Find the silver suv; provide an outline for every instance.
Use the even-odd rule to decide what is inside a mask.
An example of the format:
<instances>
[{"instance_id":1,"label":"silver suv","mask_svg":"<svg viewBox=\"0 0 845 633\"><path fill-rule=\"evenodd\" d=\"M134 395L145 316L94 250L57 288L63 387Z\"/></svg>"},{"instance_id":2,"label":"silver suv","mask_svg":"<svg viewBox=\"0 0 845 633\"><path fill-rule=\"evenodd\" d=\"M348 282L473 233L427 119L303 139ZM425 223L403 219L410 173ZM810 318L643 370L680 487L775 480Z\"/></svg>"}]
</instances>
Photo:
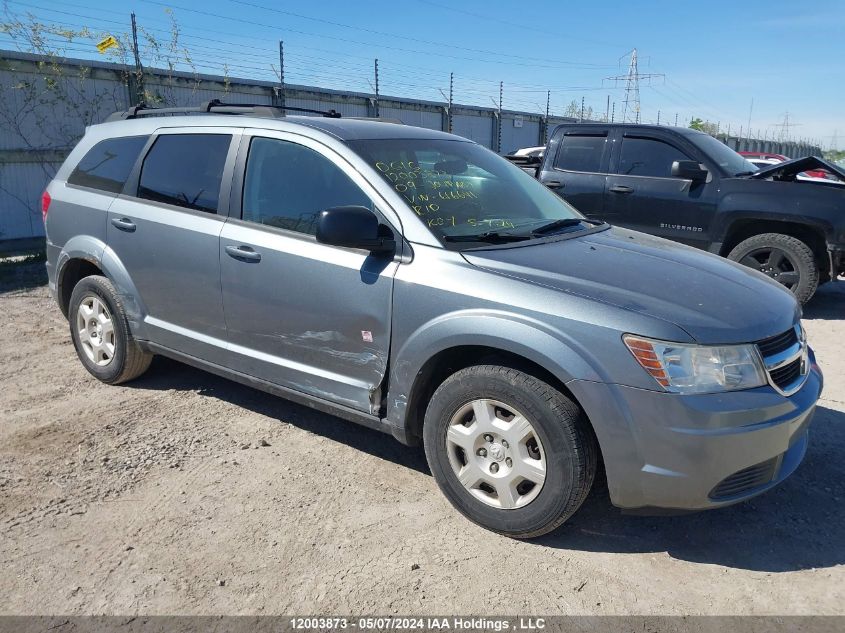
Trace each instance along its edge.
<instances>
[{"instance_id":1,"label":"silver suv","mask_svg":"<svg viewBox=\"0 0 845 633\"><path fill-rule=\"evenodd\" d=\"M612 502L623 509L698 510L739 502L779 484L796 469L806 452L809 423L822 388L822 374L806 341L796 300L779 284L738 264L668 241L589 220L523 171L477 144L449 134L385 122L309 116L282 116L276 109L208 104L199 113L134 109L88 129L44 194L50 288L69 323L73 343L86 370L108 384L136 379L158 353L390 434L408 445L423 444L432 475L452 504L472 521L497 532L522 539L546 533L566 521L585 500L599 468L604 468Z\"/></svg>"}]
</instances>

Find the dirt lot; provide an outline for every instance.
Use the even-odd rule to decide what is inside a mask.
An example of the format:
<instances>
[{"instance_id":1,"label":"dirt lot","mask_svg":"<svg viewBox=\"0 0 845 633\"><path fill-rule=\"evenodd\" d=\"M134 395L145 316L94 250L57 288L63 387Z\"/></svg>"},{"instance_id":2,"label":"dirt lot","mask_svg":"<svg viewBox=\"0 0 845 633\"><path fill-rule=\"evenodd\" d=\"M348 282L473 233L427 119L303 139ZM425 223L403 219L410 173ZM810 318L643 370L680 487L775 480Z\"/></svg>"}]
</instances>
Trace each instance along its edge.
<instances>
[{"instance_id":1,"label":"dirt lot","mask_svg":"<svg viewBox=\"0 0 845 633\"><path fill-rule=\"evenodd\" d=\"M142 379L123 387L103 386L85 372L71 347L66 324L44 288L17 274L0 283L0 611L4 614L282 614L286 613L683 614L845 614L845 283L823 289L806 310L809 334L827 378L826 390L813 424L810 451L800 470L781 487L749 503L724 510L673 518L623 516L610 506L605 492L594 493L574 519L553 535L534 542L515 542L474 527L448 506L428 472L421 451L402 447L394 439L160 358Z\"/></svg>"}]
</instances>

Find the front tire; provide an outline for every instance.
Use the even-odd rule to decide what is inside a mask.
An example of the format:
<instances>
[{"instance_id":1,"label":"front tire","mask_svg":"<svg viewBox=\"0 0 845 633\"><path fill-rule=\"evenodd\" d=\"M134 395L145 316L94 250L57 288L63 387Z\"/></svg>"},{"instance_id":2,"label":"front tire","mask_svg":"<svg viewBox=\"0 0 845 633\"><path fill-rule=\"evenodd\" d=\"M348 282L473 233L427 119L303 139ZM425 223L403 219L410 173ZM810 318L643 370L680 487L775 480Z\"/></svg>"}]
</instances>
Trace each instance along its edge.
<instances>
[{"instance_id":1,"label":"front tire","mask_svg":"<svg viewBox=\"0 0 845 633\"><path fill-rule=\"evenodd\" d=\"M820 272L816 263L814 253L808 245L797 238L783 234L767 233L754 236L745 240L739 244L729 253L728 258L765 274L789 289L803 305L814 295L820 280Z\"/></svg>"},{"instance_id":2,"label":"front tire","mask_svg":"<svg viewBox=\"0 0 845 633\"><path fill-rule=\"evenodd\" d=\"M80 361L93 376L108 384L119 384L137 378L148 369L153 355L142 350L131 334L122 302L112 283L105 276L93 275L81 279L74 288L70 300L68 315L72 340Z\"/></svg>"},{"instance_id":3,"label":"front tire","mask_svg":"<svg viewBox=\"0 0 845 633\"><path fill-rule=\"evenodd\" d=\"M544 381L516 369L483 364L460 370L445 380L434 393L426 411L423 436L428 464L439 487L454 507L472 521L490 530L513 538L533 538L554 530L572 516L587 497L595 477L599 449L586 417L576 403Z\"/></svg>"}]
</instances>

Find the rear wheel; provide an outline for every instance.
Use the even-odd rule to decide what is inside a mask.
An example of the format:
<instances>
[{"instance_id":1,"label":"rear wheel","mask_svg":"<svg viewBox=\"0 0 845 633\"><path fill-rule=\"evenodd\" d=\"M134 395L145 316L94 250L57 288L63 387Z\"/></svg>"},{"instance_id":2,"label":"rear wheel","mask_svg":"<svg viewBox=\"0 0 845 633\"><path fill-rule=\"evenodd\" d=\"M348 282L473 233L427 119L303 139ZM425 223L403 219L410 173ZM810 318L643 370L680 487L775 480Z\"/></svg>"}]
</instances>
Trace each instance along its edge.
<instances>
[{"instance_id":1,"label":"rear wheel","mask_svg":"<svg viewBox=\"0 0 845 633\"><path fill-rule=\"evenodd\" d=\"M794 237L782 234L768 233L750 237L739 244L729 253L728 258L765 274L783 285L792 292L801 303L806 303L813 295L819 284L819 271L813 252L807 244Z\"/></svg>"},{"instance_id":2,"label":"rear wheel","mask_svg":"<svg viewBox=\"0 0 845 633\"><path fill-rule=\"evenodd\" d=\"M427 460L437 483L452 504L469 519L488 529L516 538L532 538L552 531L575 513L589 493L596 471L598 448L588 422L577 404L549 384L529 374L507 367L486 365L467 368L454 374L441 384L433 395L426 412L423 435Z\"/></svg>"},{"instance_id":3,"label":"rear wheel","mask_svg":"<svg viewBox=\"0 0 845 633\"><path fill-rule=\"evenodd\" d=\"M142 350L131 334L121 300L111 282L105 276L93 275L81 279L74 288L70 300L68 315L72 339L80 361L91 374L107 384L117 384L131 380L143 374L149 366L153 355Z\"/></svg>"}]
</instances>

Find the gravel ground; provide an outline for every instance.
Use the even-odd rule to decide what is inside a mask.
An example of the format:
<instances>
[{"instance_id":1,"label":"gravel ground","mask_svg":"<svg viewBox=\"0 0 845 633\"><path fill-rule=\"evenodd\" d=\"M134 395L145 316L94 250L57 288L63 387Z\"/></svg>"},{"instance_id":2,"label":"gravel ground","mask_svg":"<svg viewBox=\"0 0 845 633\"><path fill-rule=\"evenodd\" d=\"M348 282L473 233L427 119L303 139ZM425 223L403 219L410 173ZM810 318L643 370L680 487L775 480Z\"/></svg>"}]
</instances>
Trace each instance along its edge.
<instances>
[{"instance_id":1,"label":"gravel ground","mask_svg":"<svg viewBox=\"0 0 845 633\"><path fill-rule=\"evenodd\" d=\"M810 338L826 375L826 389L815 418L807 460L793 477L771 493L732 508L681 517L631 517L612 509L605 491L597 490L577 515L554 534L532 542L515 542L482 530L463 519L439 493L420 450L405 448L389 437L158 357L147 375L127 386L109 387L89 377L76 358L65 323L44 286L25 282L19 274L0 276L0 602L0 614L392 614L845 614L845 283L826 286L805 310Z\"/></svg>"}]
</instances>

